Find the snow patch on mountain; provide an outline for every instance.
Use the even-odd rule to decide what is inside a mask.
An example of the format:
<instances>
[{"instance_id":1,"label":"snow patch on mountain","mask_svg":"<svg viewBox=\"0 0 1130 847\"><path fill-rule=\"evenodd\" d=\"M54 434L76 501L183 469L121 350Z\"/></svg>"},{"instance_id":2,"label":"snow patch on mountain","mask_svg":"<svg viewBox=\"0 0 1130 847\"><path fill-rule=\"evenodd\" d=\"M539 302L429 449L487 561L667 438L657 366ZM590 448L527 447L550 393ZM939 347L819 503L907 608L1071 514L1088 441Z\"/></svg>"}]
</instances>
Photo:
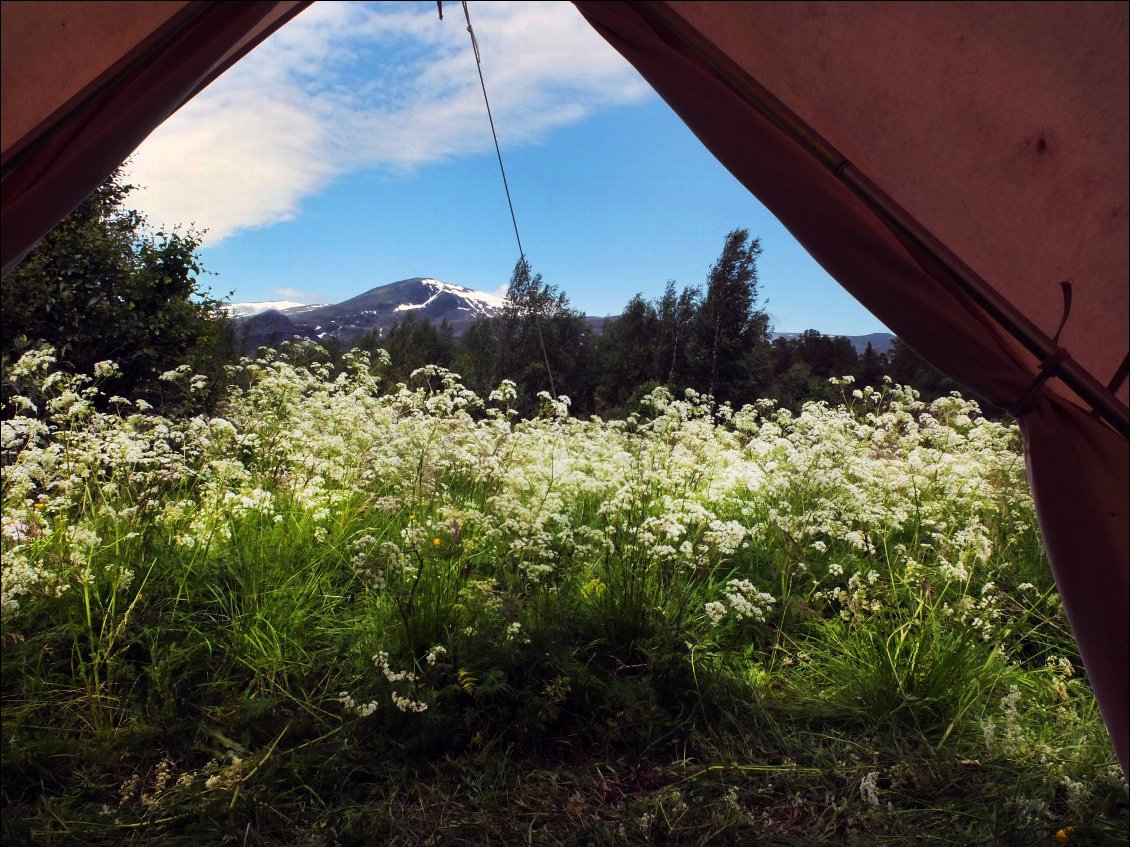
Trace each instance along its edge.
<instances>
[{"instance_id":1,"label":"snow patch on mountain","mask_svg":"<svg viewBox=\"0 0 1130 847\"><path fill-rule=\"evenodd\" d=\"M490 294L428 278L420 278L419 283L433 293L424 302L418 303L403 303L394 307L393 312L403 312L426 309L444 294L453 295L468 305L456 307L458 311L466 311L485 317L495 317L505 304L503 299Z\"/></svg>"},{"instance_id":2,"label":"snow patch on mountain","mask_svg":"<svg viewBox=\"0 0 1130 847\"><path fill-rule=\"evenodd\" d=\"M440 292L448 292L456 294L464 299L473 303L481 303L492 309L501 309L505 304L505 300L492 294L471 289L460 286L442 282L431 278L422 278L422 283Z\"/></svg>"}]
</instances>

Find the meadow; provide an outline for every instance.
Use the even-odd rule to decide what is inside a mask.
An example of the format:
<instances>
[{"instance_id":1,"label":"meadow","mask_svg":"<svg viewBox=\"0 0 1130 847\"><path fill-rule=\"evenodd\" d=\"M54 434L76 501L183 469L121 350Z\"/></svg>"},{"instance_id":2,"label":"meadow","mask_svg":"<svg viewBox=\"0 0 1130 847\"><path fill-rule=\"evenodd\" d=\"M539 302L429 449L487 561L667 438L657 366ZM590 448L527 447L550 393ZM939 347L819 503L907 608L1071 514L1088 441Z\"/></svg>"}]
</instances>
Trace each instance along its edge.
<instances>
[{"instance_id":1,"label":"meadow","mask_svg":"<svg viewBox=\"0 0 1130 847\"><path fill-rule=\"evenodd\" d=\"M406 385L383 385L384 359L354 352L336 372L315 346L300 346L231 367L227 399L211 415L188 412L207 384L184 367L168 373L165 413L114 394L115 364L100 363L89 376L60 372L50 350L30 351L5 374L17 392L2 420L2 830L4 844L478 845L483 844L1126 844L1127 793L1042 550L1016 426L982 417L975 403L954 394L926 404L900 385L860 389L836 379L843 404L810 403L797 415L765 401L738 409L656 388L626 420L574 419L567 398L542 395L540 416L519 421L510 382L481 399L442 368L421 368Z\"/></svg>"}]
</instances>

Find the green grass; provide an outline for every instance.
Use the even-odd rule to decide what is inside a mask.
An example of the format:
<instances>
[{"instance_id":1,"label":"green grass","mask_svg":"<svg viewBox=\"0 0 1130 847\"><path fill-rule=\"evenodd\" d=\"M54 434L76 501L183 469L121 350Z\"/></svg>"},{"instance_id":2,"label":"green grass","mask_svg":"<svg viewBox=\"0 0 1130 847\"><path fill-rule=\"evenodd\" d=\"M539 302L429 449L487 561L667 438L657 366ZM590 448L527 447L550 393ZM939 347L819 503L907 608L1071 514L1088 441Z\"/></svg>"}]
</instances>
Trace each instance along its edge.
<instances>
[{"instance_id":1,"label":"green grass","mask_svg":"<svg viewBox=\"0 0 1130 847\"><path fill-rule=\"evenodd\" d=\"M979 419L973 405L953 396L926 407L897 386L791 415L765 404L736 412L655 392L640 418L612 423L551 417L515 424L442 377L442 388L383 391L360 358L341 376L273 361L244 364L222 420L97 413L72 403L46 404L84 383L28 366L19 372L46 418L13 416L3 425L2 824L4 844L955 844L1118 844L1127 842L1127 794L1042 553L1014 427Z\"/></svg>"}]
</instances>

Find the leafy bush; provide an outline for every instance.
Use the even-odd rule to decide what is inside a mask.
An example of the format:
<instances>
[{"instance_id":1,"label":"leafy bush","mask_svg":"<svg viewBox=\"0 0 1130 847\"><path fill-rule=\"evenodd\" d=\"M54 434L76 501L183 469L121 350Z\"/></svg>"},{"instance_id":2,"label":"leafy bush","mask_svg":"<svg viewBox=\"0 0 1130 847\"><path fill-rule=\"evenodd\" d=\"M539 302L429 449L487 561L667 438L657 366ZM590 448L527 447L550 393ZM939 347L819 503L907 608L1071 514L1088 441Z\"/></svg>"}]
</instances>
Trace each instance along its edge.
<instances>
[{"instance_id":1,"label":"leafy bush","mask_svg":"<svg viewBox=\"0 0 1130 847\"><path fill-rule=\"evenodd\" d=\"M127 207L127 197L134 187L124 183L120 172L115 172L39 243L5 278L0 294L0 351L6 368L36 344L47 344L72 373L91 374L98 363L113 359L117 370L116 393L127 397L144 396L150 401L175 407L187 398L173 384L158 382L157 375L182 365L216 380L231 330L218 302L200 288L199 233L193 231L151 232L143 216ZM6 403L11 388L5 383L2 391Z\"/></svg>"}]
</instances>

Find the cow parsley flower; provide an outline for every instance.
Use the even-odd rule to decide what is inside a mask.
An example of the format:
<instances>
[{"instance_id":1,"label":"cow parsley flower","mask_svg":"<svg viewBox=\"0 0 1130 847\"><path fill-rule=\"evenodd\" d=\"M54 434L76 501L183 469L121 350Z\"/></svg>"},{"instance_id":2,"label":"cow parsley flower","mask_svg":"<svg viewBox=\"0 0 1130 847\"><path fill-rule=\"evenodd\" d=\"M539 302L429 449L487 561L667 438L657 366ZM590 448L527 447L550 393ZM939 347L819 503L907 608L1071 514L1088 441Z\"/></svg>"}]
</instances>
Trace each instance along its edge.
<instances>
[{"instance_id":1,"label":"cow parsley flower","mask_svg":"<svg viewBox=\"0 0 1130 847\"><path fill-rule=\"evenodd\" d=\"M363 704L359 704L352 698L348 692L342 691L339 695L338 699L345 709L361 717L366 717L374 713L378 707L377 701L373 701Z\"/></svg>"},{"instance_id":2,"label":"cow parsley flower","mask_svg":"<svg viewBox=\"0 0 1130 847\"><path fill-rule=\"evenodd\" d=\"M724 591L721 600L708 602L705 607L705 612L712 623L718 624L731 613L737 621L749 619L760 622L764 621L769 607L776 603L776 599L771 595L757 589L751 581L742 579L730 579L727 584L728 590Z\"/></svg>"},{"instance_id":3,"label":"cow parsley flower","mask_svg":"<svg viewBox=\"0 0 1130 847\"><path fill-rule=\"evenodd\" d=\"M421 701L417 701L392 691L391 698L394 705L402 712L408 712L421 713L427 710L427 704Z\"/></svg>"}]
</instances>

